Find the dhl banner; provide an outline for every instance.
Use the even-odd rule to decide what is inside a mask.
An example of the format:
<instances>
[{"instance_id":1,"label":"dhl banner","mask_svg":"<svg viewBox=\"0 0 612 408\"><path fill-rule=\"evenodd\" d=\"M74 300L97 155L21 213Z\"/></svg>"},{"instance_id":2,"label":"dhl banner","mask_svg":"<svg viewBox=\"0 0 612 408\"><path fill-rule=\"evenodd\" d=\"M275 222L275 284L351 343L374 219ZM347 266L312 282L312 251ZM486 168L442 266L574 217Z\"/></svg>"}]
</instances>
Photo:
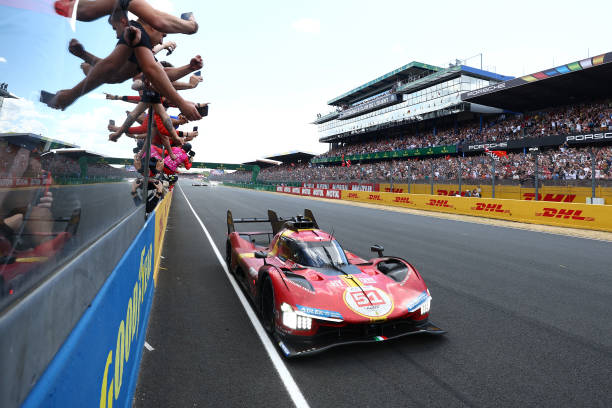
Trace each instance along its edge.
<instances>
[{"instance_id":1,"label":"dhl banner","mask_svg":"<svg viewBox=\"0 0 612 408\"><path fill-rule=\"evenodd\" d=\"M591 187L553 186L541 186L538 191L539 196L538 200L543 201L586 204L586 197L591 197L592 191ZM495 198L503 199L524 200L535 200L535 188L526 188L518 186L498 185L495 188ZM380 184L380 192L387 192L419 194L431 194L431 184L393 184L385 183L387 184ZM489 184L462 184L461 195L465 196L468 190L472 191L480 188L481 196L485 198L492 198L492 186ZM434 190L433 194L447 196L452 196L459 195L458 184L438 184L434 183ZM596 187L596 197L604 198L605 204L612 205L612 187Z\"/></svg>"},{"instance_id":2,"label":"dhl banner","mask_svg":"<svg viewBox=\"0 0 612 408\"><path fill-rule=\"evenodd\" d=\"M444 197L437 195L350 191L342 191L341 198L345 200L387 205L416 209L477 216L483 217L538 224L578 228L608 231L612 231L612 206L580 204L564 202L557 202L463 197L448 196Z\"/></svg>"}]
</instances>

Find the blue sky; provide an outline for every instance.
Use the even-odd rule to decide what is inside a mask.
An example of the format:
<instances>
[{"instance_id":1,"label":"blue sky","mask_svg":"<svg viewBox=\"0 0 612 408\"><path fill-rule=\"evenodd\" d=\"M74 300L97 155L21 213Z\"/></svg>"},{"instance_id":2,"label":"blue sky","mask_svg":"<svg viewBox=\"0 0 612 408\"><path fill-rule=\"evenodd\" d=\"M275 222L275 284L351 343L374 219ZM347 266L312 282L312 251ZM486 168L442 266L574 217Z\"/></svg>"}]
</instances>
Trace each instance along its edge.
<instances>
[{"instance_id":1,"label":"blue sky","mask_svg":"<svg viewBox=\"0 0 612 408\"><path fill-rule=\"evenodd\" d=\"M192 55L201 54L205 60L204 81L196 90L184 91L182 96L193 101L211 102L209 117L196 124L202 133L194 144L198 161L241 162L292 150L323 152L327 146L319 143L315 126L309 124L318 114L330 111L326 101L413 60L446 67L449 62L483 53L484 68L507 75L518 76L612 50L605 18L611 14L612 6L608 2L586 1L560 6L558 2L515 1L510 8L483 1L441 1L415 4L407 1L243 1L213 2L170 0L151 0L152 4L175 15L193 10L201 28L194 36L171 35L166 38L178 42L178 49L168 58L163 52L157 56L178 65L186 64ZM39 12L7 6L24 3L17 0L0 0L0 82L9 82L9 90L22 98L19 102L6 100L0 119L0 131L30 131L76 143L88 149L114 156L129 156L133 144L125 137L118 143L107 142L107 119L119 121L132 105L101 99L103 93L132 94L128 84L102 86L61 113L37 103L39 89L53 91L72 86L83 78L78 59L66 53L68 41L75 36L94 54L104 57L114 48L116 37L105 19L77 24L75 33L69 28L68 19L52 14L52 0L29 0ZM472 58L467 65L479 66L480 58Z\"/></svg>"}]
</instances>

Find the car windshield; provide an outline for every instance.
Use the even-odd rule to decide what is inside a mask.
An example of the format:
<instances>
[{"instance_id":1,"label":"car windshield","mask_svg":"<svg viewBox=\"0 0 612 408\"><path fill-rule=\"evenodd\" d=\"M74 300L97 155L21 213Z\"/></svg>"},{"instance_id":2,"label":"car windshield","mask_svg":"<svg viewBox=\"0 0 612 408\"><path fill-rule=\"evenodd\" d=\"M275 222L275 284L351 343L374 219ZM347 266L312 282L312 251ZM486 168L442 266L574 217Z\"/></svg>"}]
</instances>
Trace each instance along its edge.
<instances>
[{"instance_id":1,"label":"car windshield","mask_svg":"<svg viewBox=\"0 0 612 408\"><path fill-rule=\"evenodd\" d=\"M348 264L345 254L338 242L335 240L330 241L325 241L295 242L295 249L293 252L293 259L295 262L304 266L319 267L331 266L333 264L337 266Z\"/></svg>"}]
</instances>

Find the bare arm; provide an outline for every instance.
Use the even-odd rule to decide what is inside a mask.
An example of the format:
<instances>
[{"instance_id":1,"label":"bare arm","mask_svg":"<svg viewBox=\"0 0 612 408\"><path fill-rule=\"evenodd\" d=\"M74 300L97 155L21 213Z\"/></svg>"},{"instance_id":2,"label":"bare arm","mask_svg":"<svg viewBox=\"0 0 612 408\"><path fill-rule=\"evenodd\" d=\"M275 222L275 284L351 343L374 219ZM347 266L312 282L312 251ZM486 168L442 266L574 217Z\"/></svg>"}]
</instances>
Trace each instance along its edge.
<instances>
[{"instance_id":1,"label":"bare arm","mask_svg":"<svg viewBox=\"0 0 612 408\"><path fill-rule=\"evenodd\" d=\"M134 51L140 66L143 72L154 87L161 95L167 98L170 102L174 103L189 120L197 120L201 119L201 115L197 111L194 103L184 100L177 92L172 85L162 66L156 62L150 50L144 47L136 47Z\"/></svg>"},{"instance_id":2,"label":"bare arm","mask_svg":"<svg viewBox=\"0 0 612 408\"><path fill-rule=\"evenodd\" d=\"M203 67L203 62L201 57L202 56L198 55L191 59L190 63L184 66L180 67L165 68L166 73L171 81L175 81L187 75L192 72L199 70Z\"/></svg>"},{"instance_id":3,"label":"bare arm","mask_svg":"<svg viewBox=\"0 0 612 408\"><path fill-rule=\"evenodd\" d=\"M184 20L161 11L154 8L145 0L131 0L128 10L136 15L153 27L154 29L168 34L175 33L193 34L198 31L198 26L194 19L188 20Z\"/></svg>"}]
</instances>

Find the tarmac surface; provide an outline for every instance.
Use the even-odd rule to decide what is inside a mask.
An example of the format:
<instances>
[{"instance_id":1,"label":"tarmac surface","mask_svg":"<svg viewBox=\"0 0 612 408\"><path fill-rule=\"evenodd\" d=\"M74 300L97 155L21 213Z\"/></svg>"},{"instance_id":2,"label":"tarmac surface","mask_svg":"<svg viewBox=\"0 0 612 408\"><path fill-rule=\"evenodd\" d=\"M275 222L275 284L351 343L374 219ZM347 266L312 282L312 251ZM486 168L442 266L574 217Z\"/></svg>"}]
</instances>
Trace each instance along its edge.
<instances>
[{"instance_id":1,"label":"tarmac surface","mask_svg":"<svg viewBox=\"0 0 612 408\"><path fill-rule=\"evenodd\" d=\"M282 361L310 407L410 407L415 406L458 407L518 407L612 406L612 319L612 246L610 242L344 204L269 193L223 187L194 187L184 182L175 190L154 302L146 339L152 350L145 349L134 403L135 407L195 407L206 406L241 407L292 407L292 399L275 367L187 201L191 203L222 255L225 251L227 208L232 210L234 217L266 217L267 208L275 209L280 216L292 216L310 207L322 229L332 231L344 248L370 259L369 246L376 243L385 247L385 254L407 258L420 271L432 294L431 321L449 332L443 336L413 336L381 343L339 347L312 357Z\"/></svg>"}]
</instances>

